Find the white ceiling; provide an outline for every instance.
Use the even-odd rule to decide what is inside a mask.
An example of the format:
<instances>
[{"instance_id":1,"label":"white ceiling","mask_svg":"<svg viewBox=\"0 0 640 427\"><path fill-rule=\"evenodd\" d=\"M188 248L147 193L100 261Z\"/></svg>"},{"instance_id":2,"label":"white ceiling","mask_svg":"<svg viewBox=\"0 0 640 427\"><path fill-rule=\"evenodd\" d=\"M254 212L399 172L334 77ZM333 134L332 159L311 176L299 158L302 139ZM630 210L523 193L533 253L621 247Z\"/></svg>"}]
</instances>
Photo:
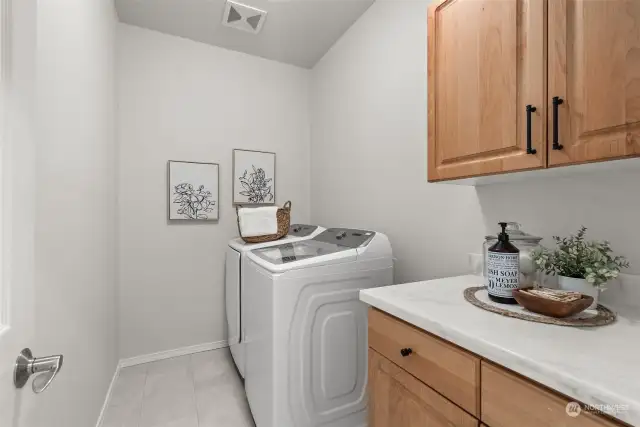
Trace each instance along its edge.
<instances>
[{"instance_id":1,"label":"white ceiling","mask_svg":"<svg viewBox=\"0 0 640 427\"><path fill-rule=\"evenodd\" d=\"M226 0L115 0L119 17L122 22L205 43L307 68L312 68L315 64L360 16L364 13L374 0L236 0L242 3L268 11L262 30L258 35L223 26L221 22Z\"/></svg>"}]
</instances>

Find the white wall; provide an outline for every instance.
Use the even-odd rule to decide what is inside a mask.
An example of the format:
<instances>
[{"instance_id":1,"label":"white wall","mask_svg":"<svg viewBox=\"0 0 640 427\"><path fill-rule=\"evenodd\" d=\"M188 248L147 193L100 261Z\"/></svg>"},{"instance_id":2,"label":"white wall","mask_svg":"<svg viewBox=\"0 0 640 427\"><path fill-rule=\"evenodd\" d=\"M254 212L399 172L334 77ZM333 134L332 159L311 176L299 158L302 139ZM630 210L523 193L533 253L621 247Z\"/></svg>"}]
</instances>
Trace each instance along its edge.
<instances>
[{"instance_id":1,"label":"white wall","mask_svg":"<svg viewBox=\"0 0 640 427\"><path fill-rule=\"evenodd\" d=\"M389 234L398 260L396 278L398 282L450 275L467 271L467 252L480 252L484 234L498 232L497 222L503 220L521 222L527 231L545 237L544 243L552 245L551 235L567 235L584 223L593 238L610 239L615 250L629 257L633 267L627 273L640 273L640 230L637 219L640 208L637 187L640 173L611 171L601 174L549 180L539 180L474 188L443 184L428 184L426 178L426 9L429 1L392 1L378 0L312 70L311 116L312 128L312 221L328 225L346 225L375 228Z\"/></svg>"},{"instance_id":2,"label":"white wall","mask_svg":"<svg viewBox=\"0 0 640 427\"><path fill-rule=\"evenodd\" d=\"M312 123L312 221L327 225L371 228L389 234L396 258L396 281L400 282L459 274L467 270L467 252L478 251L484 231L477 198L474 188L428 184L426 180L426 15L427 1L384 1L378 0L346 33L312 71L311 119Z\"/></svg>"},{"instance_id":3,"label":"white wall","mask_svg":"<svg viewBox=\"0 0 640 427\"><path fill-rule=\"evenodd\" d=\"M115 16L112 0L46 0L37 3L36 100L36 183L35 264L35 339L31 346L37 357L61 353L65 355L65 366L49 390L35 399L33 409L26 414L22 425L47 427L54 426L83 427L95 425L118 360L116 335L115 218L114 34Z\"/></svg>"},{"instance_id":4,"label":"white wall","mask_svg":"<svg viewBox=\"0 0 640 427\"><path fill-rule=\"evenodd\" d=\"M614 250L628 257L632 265L625 273L640 274L640 229L637 224L640 213L640 197L638 197L638 183L640 183L640 172L630 171L620 171L612 169L608 172L555 179L551 179L478 187L477 192L481 205L483 218L488 229L496 230L498 220L516 220L525 226L528 232L544 237L543 244L553 246L552 235L565 235L575 232L582 225L589 228L587 237L611 241ZM640 162L634 159L629 161Z\"/></svg>"},{"instance_id":5,"label":"white wall","mask_svg":"<svg viewBox=\"0 0 640 427\"><path fill-rule=\"evenodd\" d=\"M293 221L305 222L309 221L309 164L308 71L298 68L126 25L120 23L118 32L119 211L119 288L121 357L129 357L225 339L224 302L224 253L228 240L238 234L231 193L232 149L239 148L277 152L277 204L293 201ZM166 164L169 159L220 163L220 223L167 224Z\"/></svg>"}]
</instances>

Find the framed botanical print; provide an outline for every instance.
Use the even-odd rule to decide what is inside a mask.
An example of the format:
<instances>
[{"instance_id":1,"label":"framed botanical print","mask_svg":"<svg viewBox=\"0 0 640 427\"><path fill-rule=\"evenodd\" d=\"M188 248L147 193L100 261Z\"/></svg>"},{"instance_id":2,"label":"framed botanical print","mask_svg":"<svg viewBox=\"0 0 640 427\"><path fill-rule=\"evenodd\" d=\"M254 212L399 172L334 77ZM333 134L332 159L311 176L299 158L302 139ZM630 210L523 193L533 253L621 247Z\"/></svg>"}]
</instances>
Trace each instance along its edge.
<instances>
[{"instance_id":1,"label":"framed botanical print","mask_svg":"<svg viewBox=\"0 0 640 427\"><path fill-rule=\"evenodd\" d=\"M233 204L252 205L263 205L275 203L275 173L276 157L275 153L267 152L233 149Z\"/></svg>"},{"instance_id":2,"label":"framed botanical print","mask_svg":"<svg viewBox=\"0 0 640 427\"><path fill-rule=\"evenodd\" d=\"M217 221L219 217L219 206L218 202L219 190L219 165L215 163L206 163L175 161L168 161L168 220L186 220Z\"/></svg>"}]
</instances>

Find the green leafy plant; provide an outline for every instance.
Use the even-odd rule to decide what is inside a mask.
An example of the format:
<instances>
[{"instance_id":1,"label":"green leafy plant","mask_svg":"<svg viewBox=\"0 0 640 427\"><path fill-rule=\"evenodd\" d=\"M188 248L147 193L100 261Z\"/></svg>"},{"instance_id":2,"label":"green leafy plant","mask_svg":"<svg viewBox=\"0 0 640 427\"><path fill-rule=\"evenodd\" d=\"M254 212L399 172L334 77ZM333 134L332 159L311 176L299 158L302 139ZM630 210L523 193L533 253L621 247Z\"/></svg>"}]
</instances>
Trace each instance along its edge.
<instances>
[{"instance_id":1,"label":"green leafy plant","mask_svg":"<svg viewBox=\"0 0 640 427\"><path fill-rule=\"evenodd\" d=\"M617 277L621 269L629 267L629 263L624 256L614 256L609 241L589 241L585 239L587 228L582 226L577 233L565 238L553 237L557 247L553 251L543 247L534 251L532 255L537 270L548 274L565 276L573 278L584 279L594 286L602 288L605 283Z\"/></svg>"}]
</instances>

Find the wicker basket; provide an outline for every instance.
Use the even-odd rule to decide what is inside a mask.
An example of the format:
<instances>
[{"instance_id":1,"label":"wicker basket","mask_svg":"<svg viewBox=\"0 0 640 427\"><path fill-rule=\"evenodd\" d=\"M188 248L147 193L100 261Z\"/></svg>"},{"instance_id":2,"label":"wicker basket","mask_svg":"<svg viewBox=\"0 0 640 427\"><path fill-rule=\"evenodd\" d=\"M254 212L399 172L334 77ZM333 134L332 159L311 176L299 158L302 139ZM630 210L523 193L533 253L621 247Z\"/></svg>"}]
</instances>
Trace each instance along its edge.
<instances>
[{"instance_id":1,"label":"wicker basket","mask_svg":"<svg viewBox=\"0 0 640 427\"><path fill-rule=\"evenodd\" d=\"M288 234L290 225L291 201L287 201L282 208L277 209L277 217L278 229L277 234L261 236L246 237L242 236L242 233L240 229L240 224L239 217L237 218L238 226L238 230L241 238L247 243L261 243L278 240L284 237ZM238 207L235 208L238 214Z\"/></svg>"}]
</instances>

